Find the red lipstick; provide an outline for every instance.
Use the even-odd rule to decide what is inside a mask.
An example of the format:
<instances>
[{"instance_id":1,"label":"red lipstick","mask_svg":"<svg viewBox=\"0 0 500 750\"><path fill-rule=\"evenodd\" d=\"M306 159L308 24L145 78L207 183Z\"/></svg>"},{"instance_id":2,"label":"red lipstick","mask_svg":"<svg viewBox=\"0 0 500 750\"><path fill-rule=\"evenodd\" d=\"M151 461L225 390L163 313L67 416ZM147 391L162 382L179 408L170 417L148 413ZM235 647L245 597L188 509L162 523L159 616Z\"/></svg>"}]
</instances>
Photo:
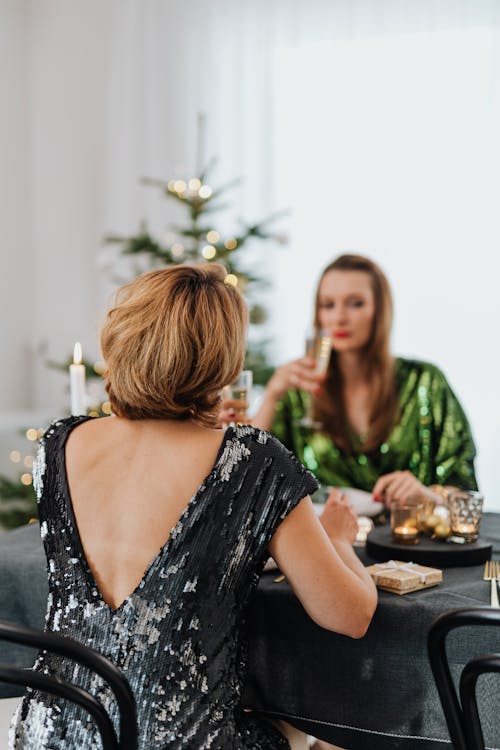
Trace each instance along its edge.
<instances>
[{"instance_id":1,"label":"red lipstick","mask_svg":"<svg viewBox=\"0 0 500 750\"><path fill-rule=\"evenodd\" d=\"M334 338L339 338L343 339L349 337L350 335L351 334L347 331L343 330L338 330L333 333Z\"/></svg>"}]
</instances>

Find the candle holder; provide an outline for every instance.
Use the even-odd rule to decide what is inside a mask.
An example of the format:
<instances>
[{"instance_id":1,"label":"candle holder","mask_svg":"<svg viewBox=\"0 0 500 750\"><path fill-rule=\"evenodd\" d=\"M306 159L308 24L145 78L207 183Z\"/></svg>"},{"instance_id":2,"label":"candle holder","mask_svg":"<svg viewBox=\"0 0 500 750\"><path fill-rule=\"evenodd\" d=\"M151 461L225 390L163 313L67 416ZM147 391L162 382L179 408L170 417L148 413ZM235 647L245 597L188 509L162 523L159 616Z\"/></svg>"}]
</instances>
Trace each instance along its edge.
<instances>
[{"instance_id":1,"label":"candle holder","mask_svg":"<svg viewBox=\"0 0 500 750\"><path fill-rule=\"evenodd\" d=\"M423 533L432 533L432 527L435 517L434 510L435 512L436 503L434 499L425 496L421 498L420 502L422 506L419 516L419 530Z\"/></svg>"},{"instance_id":2,"label":"candle holder","mask_svg":"<svg viewBox=\"0 0 500 750\"><path fill-rule=\"evenodd\" d=\"M451 533L454 536L463 538L467 542L473 542L478 539L480 523L482 515L483 501L483 497L481 493L473 491L451 491L448 498L448 505L450 516Z\"/></svg>"},{"instance_id":3,"label":"candle holder","mask_svg":"<svg viewBox=\"0 0 500 750\"><path fill-rule=\"evenodd\" d=\"M392 502L390 510L391 526L393 541L397 543L410 544L417 544L419 541L419 531L421 523L421 516L423 508L422 504L418 503L408 503Z\"/></svg>"}]
</instances>

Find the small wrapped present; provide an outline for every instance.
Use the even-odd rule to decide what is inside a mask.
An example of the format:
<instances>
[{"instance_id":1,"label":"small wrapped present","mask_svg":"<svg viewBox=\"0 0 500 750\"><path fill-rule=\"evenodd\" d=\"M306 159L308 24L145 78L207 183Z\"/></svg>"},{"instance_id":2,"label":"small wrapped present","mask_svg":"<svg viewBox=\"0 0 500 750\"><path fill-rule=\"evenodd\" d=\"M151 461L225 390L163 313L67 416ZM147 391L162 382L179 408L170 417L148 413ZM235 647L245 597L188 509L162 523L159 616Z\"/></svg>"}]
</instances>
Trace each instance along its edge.
<instances>
[{"instance_id":1,"label":"small wrapped present","mask_svg":"<svg viewBox=\"0 0 500 750\"><path fill-rule=\"evenodd\" d=\"M441 570L416 564L412 562L406 562L391 560L385 563L380 563L369 566L366 569L372 577L377 587L381 589L399 594L404 594L434 586L441 582L443 577Z\"/></svg>"}]
</instances>

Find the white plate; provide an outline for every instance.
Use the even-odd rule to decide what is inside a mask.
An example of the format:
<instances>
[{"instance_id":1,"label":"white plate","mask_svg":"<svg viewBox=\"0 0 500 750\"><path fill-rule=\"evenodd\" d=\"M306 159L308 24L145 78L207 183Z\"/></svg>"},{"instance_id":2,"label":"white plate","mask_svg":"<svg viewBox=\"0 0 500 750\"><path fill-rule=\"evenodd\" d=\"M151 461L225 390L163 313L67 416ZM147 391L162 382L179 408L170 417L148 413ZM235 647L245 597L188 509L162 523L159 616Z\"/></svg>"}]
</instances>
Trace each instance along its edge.
<instances>
[{"instance_id":1,"label":"white plate","mask_svg":"<svg viewBox=\"0 0 500 750\"><path fill-rule=\"evenodd\" d=\"M344 487L339 489L346 496L353 507L357 515L374 516L382 511L384 507L382 503L374 501L371 493L355 488ZM332 488L323 485L318 492L318 499L326 500ZM321 513L322 503L313 502L317 505L316 512L320 515ZM316 500L316 494L312 500Z\"/></svg>"},{"instance_id":2,"label":"white plate","mask_svg":"<svg viewBox=\"0 0 500 750\"><path fill-rule=\"evenodd\" d=\"M382 503L374 501L371 493L355 488L341 488L341 492L346 495L350 503L358 515L371 516L375 516L383 510L384 506Z\"/></svg>"}]
</instances>

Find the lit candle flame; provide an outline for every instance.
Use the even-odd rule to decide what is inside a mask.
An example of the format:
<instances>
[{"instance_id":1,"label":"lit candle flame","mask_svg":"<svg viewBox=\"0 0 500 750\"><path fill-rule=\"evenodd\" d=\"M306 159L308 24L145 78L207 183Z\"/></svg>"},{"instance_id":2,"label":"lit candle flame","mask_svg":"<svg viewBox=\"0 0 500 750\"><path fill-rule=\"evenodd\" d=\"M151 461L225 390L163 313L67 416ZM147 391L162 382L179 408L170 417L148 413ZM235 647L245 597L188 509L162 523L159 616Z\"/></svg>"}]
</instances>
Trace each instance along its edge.
<instances>
[{"instance_id":1,"label":"lit candle flame","mask_svg":"<svg viewBox=\"0 0 500 750\"><path fill-rule=\"evenodd\" d=\"M73 364L81 364L82 360L82 348L80 343L76 342L74 347Z\"/></svg>"}]
</instances>

